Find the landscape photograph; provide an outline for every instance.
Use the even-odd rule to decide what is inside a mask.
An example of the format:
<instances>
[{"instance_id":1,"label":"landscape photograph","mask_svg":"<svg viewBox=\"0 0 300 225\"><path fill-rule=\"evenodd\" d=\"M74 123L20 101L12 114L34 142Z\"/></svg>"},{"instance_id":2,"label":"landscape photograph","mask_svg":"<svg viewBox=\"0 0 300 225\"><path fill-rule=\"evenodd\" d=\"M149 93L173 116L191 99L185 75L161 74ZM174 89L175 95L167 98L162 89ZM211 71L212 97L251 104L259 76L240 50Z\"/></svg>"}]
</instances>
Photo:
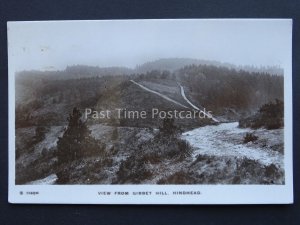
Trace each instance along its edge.
<instances>
[{"instance_id":1,"label":"landscape photograph","mask_svg":"<svg viewBox=\"0 0 300 225\"><path fill-rule=\"evenodd\" d=\"M15 153L15 185L181 185L281 185L285 185L284 110L284 91L285 71L279 57L283 49L279 26L275 28L265 23L259 24L251 23L247 26L237 22L202 22L191 20L138 20L134 21L105 21L89 26L84 23L48 23L46 27L35 24L20 27L20 33L24 28L25 40L13 47L12 52L17 55L14 73L15 101Z\"/></svg>"}]
</instances>

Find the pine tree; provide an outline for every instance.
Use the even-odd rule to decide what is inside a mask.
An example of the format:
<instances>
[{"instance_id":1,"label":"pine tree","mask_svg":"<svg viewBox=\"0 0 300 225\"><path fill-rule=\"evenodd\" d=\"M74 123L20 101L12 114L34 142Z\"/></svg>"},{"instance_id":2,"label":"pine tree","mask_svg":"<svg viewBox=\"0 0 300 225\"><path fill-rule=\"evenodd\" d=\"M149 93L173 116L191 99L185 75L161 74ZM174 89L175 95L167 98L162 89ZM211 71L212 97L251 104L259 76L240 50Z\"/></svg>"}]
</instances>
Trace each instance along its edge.
<instances>
[{"instance_id":1,"label":"pine tree","mask_svg":"<svg viewBox=\"0 0 300 225\"><path fill-rule=\"evenodd\" d=\"M174 118L169 118L167 117L163 119L162 127L160 127L160 132L161 130L162 134L168 135L172 135L176 133L177 129L176 125L175 124Z\"/></svg>"},{"instance_id":2,"label":"pine tree","mask_svg":"<svg viewBox=\"0 0 300 225\"><path fill-rule=\"evenodd\" d=\"M57 183L62 184L69 183L74 175L74 162L76 165L77 161L82 159L85 157L95 156L96 157L105 157L105 144L101 143L91 136L91 132L88 128L85 122L81 120L82 114L79 109L75 107L72 112L69 116L68 121L68 125L62 137L58 139L57 148L57 159L58 159L55 170L58 178Z\"/></svg>"},{"instance_id":3,"label":"pine tree","mask_svg":"<svg viewBox=\"0 0 300 225\"><path fill-rule=\"evenodd\" d=\"M58 139L57 147L57 151L58 163L60 164L65 162L69 162L77 159L83 156L84 154L84 150L87 146L87 142L90 134L89 128L88 130L86 123L84 123L81 119L82 114L81 114L80 110L75 107L72 112L73 113L69 115L68 121L68 125L62 137Z\"/></svg>"}]
</instances>

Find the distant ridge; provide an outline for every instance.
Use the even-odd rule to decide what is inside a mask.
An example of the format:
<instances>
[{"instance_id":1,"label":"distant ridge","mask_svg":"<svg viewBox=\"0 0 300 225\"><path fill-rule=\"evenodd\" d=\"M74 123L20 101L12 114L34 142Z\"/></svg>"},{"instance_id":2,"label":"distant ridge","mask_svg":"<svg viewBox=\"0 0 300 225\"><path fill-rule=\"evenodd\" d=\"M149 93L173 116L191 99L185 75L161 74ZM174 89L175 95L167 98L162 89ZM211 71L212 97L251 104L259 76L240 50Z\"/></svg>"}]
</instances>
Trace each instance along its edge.
<instances>
[{"instance_id":1,"label":"distant ridge","mask_svg":"<svg viewBox=\"0 0 300 225\"><path fill-rule=\"evenodd\" d=\"M121 75L126 75L142 73L146 73L152 71L168 71L173 72L183 68L190 65L210 65L218 67L224 67L237 70L243 70L249 72L266 73L274 75L278 75L283 76L284 70L278 66L254 67L256 66L239 66L227 63L220 62L211 60L205 60L186 58L164 58L149 62L139 65L137 65L134 69L126 67L120 67L116 66L112 67L105 67L82 65L77 65L67 66L65 70L61 70L53 71L55 70L46 71L30 70L18 72L17 76L29 75L30 76L42 76L53 79L74 79L92 77L110 76Z\"/></svg>"},{"instance_id":2,"label":"distant ridge","mask_svg":"<svg viewBox=\"0 0 300 225\"><path fill-rule=\"evenodd\" d=\"M49 71L28 70L19 72L18 71L17 76L42 76L46 78L53 79L76 79L81 78L98 77L107 76L124 75L128 75L132 74L136 71L135 70L125 67L102 67L96 66L78 65L75 65L71 66L67 66L65 70Z\"/></svg>"},{"instance_id":3,"label":"distant ridge","mask_svg":"<svg viewBox=\"0 0 300 225\"><path fill-rule=\"evenodd\" d=\"M154 70L161 70L161 71L165 70L170 71L172 72L182 68L189 65L211 65L221 67L225 67L237 70L244 70L249 72L270 73L268 74L279 75L283 75L284 72L283 69L278 66L273 66L257 67L249 65L245 66L239 66L232 64L228 63L224 63L212 60L204 60L188 58L162 58L164 59L160 59L149 62L139 65L136 66L135 70L139 73L143 73Z\"/></svg>"}]
</instances>

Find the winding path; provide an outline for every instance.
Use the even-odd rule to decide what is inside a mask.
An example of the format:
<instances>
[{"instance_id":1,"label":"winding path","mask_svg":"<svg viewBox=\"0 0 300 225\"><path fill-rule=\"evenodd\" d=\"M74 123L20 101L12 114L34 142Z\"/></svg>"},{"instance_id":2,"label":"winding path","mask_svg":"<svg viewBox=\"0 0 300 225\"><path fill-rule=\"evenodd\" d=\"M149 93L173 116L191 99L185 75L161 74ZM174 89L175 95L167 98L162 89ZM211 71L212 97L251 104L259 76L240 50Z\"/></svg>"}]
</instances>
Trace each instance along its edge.
<instances>
[{"instance_id":1,"label":"winding path","mask_svg":"<svg viewBox=\"0 0 300 225\"><path fill-rule=\"evenodd\" d=\"M150 89L141 84L134 81L135 80L129 80L133 83L137 85L143 89L147 91L157 95L165 99L166 100L176 104L180 106L186 108L190 108L182 104L177 101L170 98L165 95L162 94L156 91ZM208 114L204 111L200 109L200 108L196 106L186 97L183 86L178 83L179 87L180 85L181 95L186 102L194 109L201 112L207 116L207 117L212 119L215 122L219 123L219 121L210 114Z\"/></svg>"},{"instance_id":2,"label":"winding path","mask_svg":"<svg viewBox=\"0 0 300 225\"><path fill-rule=\"evenodd\" d=\"M186 132L182 134L182 138L190 143L195 149L193 156L195 160L198 155L223 156L232 156L240 158L246 158L259 161L261 164L266 165L274 164L283 167L283 154L279 152L267 148L263 148L249 144L243 144L236 140L237 137L241 137L240 139L248 132L252 130L249 128L238 128L238 122L231 123L222 123L218 125L213 125L197 128L193 130ZM271 132L266 130L265 132Z\"/></svg>"},{"instance_id":3,"label":"winding path","mask_svg":"<svg viewBox=\"0 0 300 225\"><path fill-rule=\"evenodd\" d=\"M170 98L156 91L150 89L146 87L145 86L138 83L133 80L129 80L133 83L137 85L143 89L147 91L157 95L163 98L168 101L176 104L182 107L187 108L188 108L188 107L178 102L177 101Z\"/></svg>"},{"instance_id":4,"label":"winding path","mask_svg":"<svg viewBox=\"0 0 300 225\"><path fill-rule=\"evenodd\" d=\"M207 117L212 119L215 122L220 122L210 114L208 114L199 108L189 101L190 100L186 97L183 86L179 84L177 85L179 85L181 90L181 94L182 96L189 105L196 110L201 112L207 116Z\"/></svg>"}]
</instances>

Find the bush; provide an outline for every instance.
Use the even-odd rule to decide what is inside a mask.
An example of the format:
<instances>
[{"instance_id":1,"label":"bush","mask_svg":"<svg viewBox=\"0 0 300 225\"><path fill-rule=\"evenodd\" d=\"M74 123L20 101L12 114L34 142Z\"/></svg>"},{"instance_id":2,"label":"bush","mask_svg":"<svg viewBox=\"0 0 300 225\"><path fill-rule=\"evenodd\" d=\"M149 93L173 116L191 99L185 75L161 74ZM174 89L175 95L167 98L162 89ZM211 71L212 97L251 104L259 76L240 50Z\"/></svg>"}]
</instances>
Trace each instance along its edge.
<instances>
[{"instance_id":1,"label":"bush","mask_svg":"<svg viewBox=\"0 0 300 225\"><path fill-rule=\"evenodd\" d=\"M187 157L191 156L193 150L190 144L185 140L181 140L179 139L177 143L180 156L180 159L183 159Z\"/></svg>"},{"instance_id":2,"label":"bush","mask_svg":"<svg viewBox=\"0 0 300 225\"><path fill-rule=\"evenodd\" d=\"M115 127L112 133L111 140L115 141L118 140L119 136L118 132L118 128L116 127Z\"/></svg>"},{"instance_id":3,"label":"bush","mask_svg":"<svg viewBox=\"0 0 300 225\"><path fill-rule=\"evenodd\" d=\"M56 183L59 184L96 184L105 182L108 176L107 171L103 168L111 167L113 162L112 158L104 157L89 157L71 162L66 166L62 164L59 169L57 175L58 179Z\"/></svg>"},{"instance_id":4,"label":"bush","mask_svg":"<svg viewBox=\"0 0 300 225\"><path fill-rule=\"evenodd\" d=\"M160 167L166 160L170 160L175 163L179 161L183 161L192 154L192 148L189 143L174 136L169 136L158 134L155 138L145 143L129 157L121 163L117 176L115 183L142 183L143 181L152 179L155 175L154 171Z\"/></svg>"},{"instance_id":5,"label":"bush","mask_svg":"<svg viewBox=\"0 0 300 225\"><path fill-rule=\"evenodd\" d=\"M265 127L267 129L276 129L280 128L284 126L284 106L283 102L277 99L276 98L275 102L271 102L264 105L260 108L258 112L254 115L239 121L239 126L242 127L250 127L256 129L261 127Z\"/></svg>"},{"instance_id":6,"label":"bush","mask_svg":"<svg viewBox=\"0 0 300 225\"><path fill-rule=\"evenodd\" d=\"M177 127L175 125L174 120L175 119L171 118L166 117L163 121L162 126L159 128L162 135L171 135L176 134L177 130Z\"/></svg>"},{"instance_id":7,"label":"bush","mask_svg":"<svg viewBox=\"0 0 300 225\"><path fill-rule=\"evenodd\" d=\"M134 155L131 156L121 163L119 170L117 173L117 179L114 183L121 183L119 184L129 183L138 184L147 179L150 179L153 175L152 171L150 171L147 167L147 157L145 158L141 158Z\"/></svg>"},{"instance_id":8,"label":"bush","mask_svg":"<svg viewBox=\"0 0 300 225\"><path fill-rule=\"evenodd\" d=\"M163 178L158 181L157 184L194 184L196 182L195 178L191 176L191 175L184 171L178 171L171 175L166 178Z\"/></svg>"},{"instance_id":9,"label":"bush","mask_svg":"<svg viewBox=\"0 0 300 225\"><path fill-rule=\"evenodd\" d=\"M246 133L246 135L244 137L243 143L247 143L250 142L255 141L259 138L257 136L252 133Z\"/></svg>"}]
</instances>

